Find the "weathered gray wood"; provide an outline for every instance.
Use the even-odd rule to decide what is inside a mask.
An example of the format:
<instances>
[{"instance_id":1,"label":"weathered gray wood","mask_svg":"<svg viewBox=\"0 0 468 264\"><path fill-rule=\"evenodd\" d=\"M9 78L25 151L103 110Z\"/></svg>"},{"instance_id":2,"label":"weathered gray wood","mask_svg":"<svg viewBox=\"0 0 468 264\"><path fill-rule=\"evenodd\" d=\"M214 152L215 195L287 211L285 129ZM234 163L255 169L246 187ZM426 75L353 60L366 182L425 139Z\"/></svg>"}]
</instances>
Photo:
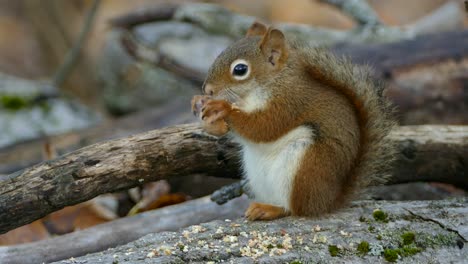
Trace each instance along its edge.
<instances>
[{"instance_id":1,"label":"weathered gray wood","mask_svg":"<svg viewBox=\"0 0 468 264\"><path fill-rule=\"evenodd\" d=\"M302 24L288 23L276 23L275 25L287 33L292 33L308 42L320 45L330 45L338 42L347 41L362 43L367 42L386 42L402 40L426 33L458 29L462 27L463 15L456 4L448 3L414 23L400 27L387 26L380 23L373 10L363 1L354 1L350 4L346 1L330 1L325 1L336 6L358 22L358 27L353 30L343 30L329 29ZM243 36L248 28L256 18L232 12L221 6L203 3L190 3L177 6L165 4L147 8L143 11L129 13L111 20L110 24L117 27L128 28L139 24L153 21L170 20L182 21L194 24L209 32L237 37Z\"/></svg>"},{"instance_id":2,"label":"weathered gray wood","mask_svg":"<svg viewBox=\"0 0 468 264\"><path fill-rule=\"evenodd\" d=\"M262 222L247 222L242 219L230 221L216 221L194 226L175 232L167 232L151 234L129 244L98 253L63 261L59 263L204 263L208 261L219 261L241 263L295 263L385 263L385 250L399 250L409 252L413 251L414 255L406 256L402 252L397 263L464 263L468 258L468 248L465 244L468 238L468 229L465 224L468 220L468 199L455 200L398 202L386 202L364 201L355 203L352 207L336 214L317 219L298 218L290 217L274 221ZM372 216L375 208L388 215L384 221L378 221ZM357 248L362 241L369 243L369 252L360 253ZM335 245L338 249L337 256L331 256L330 251ZM406 244L402 241L406 233Z\"/></svg>"},{"instance_id":3,"label":"weathered gray wood","mask_svg":"<svg viewBox=\"0 0 468 264\"><path fill-rule=\"evenodd\" d=\"M468 126L439 126L425 125L423 126L402 126L390 136L398 143L399 150L393 174L388 183L402 183L424 181L448 183L463 189L468 190L468 178L466 174L468 171Z\"/></svg>"},{"instance_id":4,"label":"weathered gray wood","mask_svg":"<svg viewBox=\"0 0 468 264\"><path fill-rule=\"evenodd\" d=\"M247 206L247 199L244 197L230 202L221 206L212 202L206 197L180 204L142 213L135 216L120 219L79 231L49 239L36 242L19 245L0 247L0 263L18 264L37 263L47 263L60 260L100 251L130 242L150 233L165 231L175 231L187 226L218 219L219 220L238 218L242 215Z\"/></svg>"},{"instance_id":5,"label":"weathered gray wood","mask_svg":"<svg viewBox=\"0 0 468 264\"><path fill-rule=\"evenodd\" d=\"M146 182L194 174L202 174L220 177L239 178L238 145L225 138L216 138L203 133L199 125L190 124L171 127L147 132L128 137L95 144L81 149L58 158L9 175L0 180L0 232L2 233L33 221L61 208L91 199L97 195L130 188ZM413 181L438 181L456 184L460 187L468 189L468 179L464 175L468 169L468 127L460 126L424 126L422 127L409 127L394 131L392 135L399 145L400 153L397 166L391 179L393 183ZM435 170L430 164L437 160Z\"/></svg>"}]
</instances>

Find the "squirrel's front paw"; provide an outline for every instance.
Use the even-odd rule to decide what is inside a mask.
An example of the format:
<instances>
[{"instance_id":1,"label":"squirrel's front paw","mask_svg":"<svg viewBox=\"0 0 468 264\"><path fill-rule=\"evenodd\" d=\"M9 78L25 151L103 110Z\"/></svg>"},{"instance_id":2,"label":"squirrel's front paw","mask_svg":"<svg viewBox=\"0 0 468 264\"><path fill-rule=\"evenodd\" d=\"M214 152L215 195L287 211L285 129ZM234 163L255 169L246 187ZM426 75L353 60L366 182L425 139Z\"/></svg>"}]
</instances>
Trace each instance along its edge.
<instances>
[{"instance_id":1,"label":"squirrel's front paw","mask_svg":"<svg viewBox=\"0 0 468 264\"><path fill-rule=\"evenodd\" d=\"M216 121L208 120L210 119L205 119L203 122L203 127L204 131L212 135L217 136L221 136L227 133L229 130L227 123L224 120L220 119ZM191 109L194 115L200 117L202 114L202 110L205 106L207 102L211 100L212 96L202 95L197 95L192 98L191 105Z\"/></svg>"},{"instance_id":2,"label":"squirrel's front paw","mask_svg":"<svg viewBox=\"0 0 468 264\"><path fill-rule=\"evenodd\" d=\"M232 105L228 102L224 100L208 100L205 104L201 110L201 119L209 124L213 124L220 120L224 120L230 113L233 110Z\"/></svg>"}]
</instances>

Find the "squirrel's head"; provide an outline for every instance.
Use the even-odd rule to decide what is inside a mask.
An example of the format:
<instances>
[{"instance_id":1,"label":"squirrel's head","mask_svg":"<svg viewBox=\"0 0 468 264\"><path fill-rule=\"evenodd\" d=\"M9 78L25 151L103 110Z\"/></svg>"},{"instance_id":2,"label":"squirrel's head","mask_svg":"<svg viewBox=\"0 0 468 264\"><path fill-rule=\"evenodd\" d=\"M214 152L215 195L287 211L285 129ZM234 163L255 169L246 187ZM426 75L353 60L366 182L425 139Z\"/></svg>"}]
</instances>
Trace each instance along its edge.
<instances>
[{"instance_id":1,"label":"squirrel's head","mask_svg":"<svg viewBox=\"0 0 468 264\"><path fill-rule=\"evenodd\" d=\"M216 97L221 97L233 101L244 98L251 91L263 83L267 82L273 78L285 65L288 57L288 52L286 40L283 34L280 30L273 28L268 28L259 22L255 22L247 31L246 37L236 42L221 53L216 59L210 68L207 77L203 86L203 92L208 95L212 95Z\"/></svg>"}]
</instances>

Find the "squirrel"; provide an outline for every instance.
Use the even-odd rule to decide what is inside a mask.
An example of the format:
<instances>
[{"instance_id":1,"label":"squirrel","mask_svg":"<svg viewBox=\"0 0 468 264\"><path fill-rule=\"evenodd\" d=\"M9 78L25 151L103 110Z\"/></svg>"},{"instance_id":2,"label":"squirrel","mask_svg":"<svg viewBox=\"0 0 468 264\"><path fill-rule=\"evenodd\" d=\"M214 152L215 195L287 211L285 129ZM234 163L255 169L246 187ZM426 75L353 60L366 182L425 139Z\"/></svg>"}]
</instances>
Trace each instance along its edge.
<instances>
[{"instance_id":1,"label":"squirrel","mask_svg":"<svg viewBox=\"0 0 468 264\"><path fill-rule=\"evenodd\" d=\"M201 116L204 128L208 133L219 136L229 133L240 143L242 151L242 167L248 182L248 187L255 200L244 213L248 220L270 220L291 215L312 217L333 212L344 207L360 189L372 182L380 183L386 180L395 151L395 147L387 136L395 124L392 104L383 96L384 84L372 77L371 68L351 64L344 58L338 58L322 48L316 48L294 39L289 39L278 29L254 22L247 32L246 36L230 46L217 57L209 70L202 88L204 95L197 95L192 100L192 111Z\"/></svg>"}]
</instances>

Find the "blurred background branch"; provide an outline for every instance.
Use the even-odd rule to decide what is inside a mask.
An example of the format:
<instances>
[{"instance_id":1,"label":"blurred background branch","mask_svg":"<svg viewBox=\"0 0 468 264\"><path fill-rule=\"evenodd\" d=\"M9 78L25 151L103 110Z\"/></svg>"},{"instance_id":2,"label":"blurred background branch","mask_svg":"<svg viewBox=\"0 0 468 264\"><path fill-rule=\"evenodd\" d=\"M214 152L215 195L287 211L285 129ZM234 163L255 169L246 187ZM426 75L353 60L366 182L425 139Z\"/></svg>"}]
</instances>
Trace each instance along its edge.
<instances>
[{"instance_id":1,"label":"blurred background branch","mask_svg":"<svg viewBox=\"0 0 468 264\"><path fill-rule=\"evenodd\" d=\"M52 79L52 84L56 87L61 87L68 76L74 67L79 57L83 44L86 40L91 29L101 0L94 0L91 7L86 16L84 20L84 24L82 30L81 30L77 39L71 48L67 53L62 63L57 70Z\"/></svg>"}]
</instances>

